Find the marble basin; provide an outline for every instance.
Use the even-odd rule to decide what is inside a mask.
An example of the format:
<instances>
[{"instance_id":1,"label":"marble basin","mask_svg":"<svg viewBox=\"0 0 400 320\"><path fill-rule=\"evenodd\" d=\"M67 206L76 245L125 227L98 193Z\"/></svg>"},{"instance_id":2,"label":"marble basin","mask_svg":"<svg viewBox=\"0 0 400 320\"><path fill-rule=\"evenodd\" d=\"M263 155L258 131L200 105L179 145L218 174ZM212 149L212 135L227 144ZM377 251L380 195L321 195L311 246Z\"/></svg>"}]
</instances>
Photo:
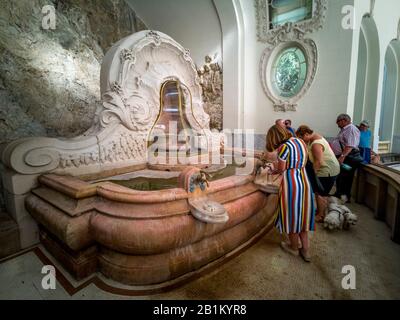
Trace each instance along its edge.
<instances>
[{"instance_id":1,"label":"marble basin","mask_svg":"<svg viewBox=\"0 0 400 320\"><path fill-rule=\"evenodd\" d=\"M271 227L273 216L277 203L277 194L262 192L259 186L255 184L253 175L233 175L212 181L205 187L193 186L194 176L201 169L189 167L179 173L167 172L159 173L167 179L177 179L176 187L150 191L136 190L112 182L113 178L121 179L120 175L103 181L86 181L77 177L48 174L39 177L40 187L33 189L31 195L26 198L26 208L39 224L41 242L52 255L78 280L97 272L115 281L129 285L144 285L165 284L183 279L186 274L200 272L214 261L223 261ZM193 213L194 206L199 206L200 211L208 210L210 214L218 217L218 221L198 219Z\"/></svg>"}]
</instances>

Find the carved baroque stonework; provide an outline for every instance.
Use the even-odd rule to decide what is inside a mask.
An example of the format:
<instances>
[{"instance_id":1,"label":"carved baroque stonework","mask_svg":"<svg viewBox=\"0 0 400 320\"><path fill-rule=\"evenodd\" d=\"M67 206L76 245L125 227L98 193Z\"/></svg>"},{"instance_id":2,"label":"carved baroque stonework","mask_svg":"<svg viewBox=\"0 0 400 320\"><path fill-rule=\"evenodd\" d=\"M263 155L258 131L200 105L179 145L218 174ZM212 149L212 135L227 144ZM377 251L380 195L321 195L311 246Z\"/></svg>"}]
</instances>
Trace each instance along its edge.
<instances>
[{"instance_id":1,"label":"carved baroque stonework","mask_svg":"<svg viewBox=\"0 0 400 320\"><path fill-rule=\"evenodd\" d=\"M119 73L116 77L111 73L106 88L102 88L103 93L104 109L100 114L100 122L104 126L116 121L120 122L130 130L141 131L148 131L156 120L160 109L160 87L168 79L176 79L187 86L192 96L192 108L197 121L189 121L192 128L198 130L209 127L209 117L204 112L202 104L199 80L195 66L190 56L189 50L182 47L168 36L150 30L144 37L129 48L122 49L118 60L111 63L119 66Z\"/></svg>"},{"instance_id":2,"label":"carved baroque stonework","mask_svg":"<svg viewBox=\"0 0 400 320\"><path fill-rule=\"evenodd\" d=\"M283 25L271 29L269 28L268 7L269 1L263 0L254 0L256 9L257 21L257 35L259 41L265 43L266 47L261 56L259 67L259 74L263 89L267 96L273 103L275 111L295 111L297 108L297 103L305 94L311 85L316 73L318 62L318 54L316 44L311 39L307 39L306 35L322 28L326 17L327 7L327 0L314 0L313 15L311 19L293 23L289 22ZM289 98L281 97L274 91L271 81L271 73L272 65L281 51L291 46L295 46L301 48L305 55L307 63L307 74L306 79L302 88L295 96Z\"/></svg>"},{"instance_id":3,"label":"carved baroque stonework","mask_svg":"<svg viewBox=\"0 0 400 320\"><path fill-rule=\"evenodd\" d=\"M74 153L60 153L60 163L59 165L60 169L66 169L76 167L91 165L98 163L104 164L107 163L115 163L121 161L127 161L133 159L138 159L145 160L146 154L146 136L139 137L120 128L120 135L112 139L106 143L102 143L98 149L90 152L73 154Z\"/></svg>"},{"instance_id":4,"label":"carved baroque stonework","mask_svg":"<svg viewBox=\"0 0 400 320\"><path fill-rule=\"evenodd\" d=\"M272 29L269 28L268 7L269 0L254 0L255 2L256 15L257 27L257 33L258 41L267 43L274 44L276 40L275 39L281 35L284 31L285 26L276 27ZM314 0L313 16L311 19L297 22L294 25L294 29L298 31L303 34L310 33L322 29L326 16L328 1L326 0Z\"/></svg>"},{"instance_id":5,"label":"carved baroque stonework","mask_svg":"<svg viewBox=\"0 0 400 320\"><path fill-rule=\"evenodd\" d=\"M202 95L204 103L204 109L210 117L210 128L213 129L222 130L223 121L223 90L222 69L218 62L212 62L212 58L209 56L205 56L205 64L197 70L200 80L200 84L202 88Z\"/></svg>"},{"instance_id":6,"label":"carved baroque stonework","mask_svg":"<svg viewBox=\"0 0 400 320\"><path fill-rule=\"evenodd\" d=\"M41 137L22 139L12 142L4 148L1 159L4 164L18 173L27 174L35 174L47 172L78 174L100 171L107 168L114 168L147 162L147 140L149 132L155 122L160 111L160 86L169 79L179 80L182 86L185 101L192 106L186 115L192 129L210 135L209 124L209 116L204 111L200 83L196 68L190 56L190 52L168 36L160 32L145 30L136 33L121 40L109 50L104 58L101 69L101 90L103 103L91 128L84 134L72 139L61 139Z\"/></svg>"}]
</instances>

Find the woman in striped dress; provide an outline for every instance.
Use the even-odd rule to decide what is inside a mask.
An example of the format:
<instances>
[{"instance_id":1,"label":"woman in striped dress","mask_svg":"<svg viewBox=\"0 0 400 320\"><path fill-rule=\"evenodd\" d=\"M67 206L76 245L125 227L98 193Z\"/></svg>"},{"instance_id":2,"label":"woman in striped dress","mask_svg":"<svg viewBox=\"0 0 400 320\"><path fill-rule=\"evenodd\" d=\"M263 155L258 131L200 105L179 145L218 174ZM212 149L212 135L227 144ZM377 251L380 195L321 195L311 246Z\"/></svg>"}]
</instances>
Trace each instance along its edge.
<instances>
[{"instance_id":1,"label":"woman in striped dress","mask_svg":"<svg viewBox=\"0 0 400 320\"><path fill-rule=\"evenodd\" d=\"M315 202L313 192L305 170L308 154L307 147L303 141L290 135L287 130L275 125L267 132L267 150L271 152L275 150L278 156L278 164L275 173L282 173L283 177L279 193L279 202L277 210L276 225L277 229L282 233L288 234L290 243L285 241L281 243L282 249L294 255L300 254L305 261L310 261L309 250L308 231L314 231ZM299 238L301 243L301 247L299 251Z\"/></svg>"}]
</instances>

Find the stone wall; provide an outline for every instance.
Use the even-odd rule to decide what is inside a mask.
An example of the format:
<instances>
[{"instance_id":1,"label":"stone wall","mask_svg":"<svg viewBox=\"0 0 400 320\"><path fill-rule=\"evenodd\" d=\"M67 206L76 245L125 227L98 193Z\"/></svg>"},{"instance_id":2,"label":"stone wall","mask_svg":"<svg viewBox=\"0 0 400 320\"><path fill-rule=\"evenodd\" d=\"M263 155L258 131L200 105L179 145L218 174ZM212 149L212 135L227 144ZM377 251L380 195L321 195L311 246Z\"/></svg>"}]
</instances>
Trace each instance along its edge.
<instances>
[{"instance_id":1,"label":"stone wall","mask_svg":"<svg viewBox=\"0 0 400 320\"><path fill-rule=\"evenodd\" d=\"M1 0L0 5L0 144L28 136L56 136L71 137L84 133L91 125L97 108L100 104L100 66L105 53L115 42L128 35L147 28L126 3L125 0L17 0ZM42 12L42 8L47 5L53 6L55 10L55 29L44 29L41 21L49 15L47 11ZM3 203L0 184L0 208Z\"/></svg>"},{"instance_id":2,"label":"stone wall","mask_svg":"<svg viewBox=\"0 0 400 320\"><path fill-rule=\"evenodd\" d=\"M100 67L105 51L118 40L136 31L146 29L143 23L123 0L88 0L84 1L74 0L3 0L0 4L0 144L20 137L39 135L71 137L83 133L91 125L97 107L100 103L100 91L99 87ZM56 26L55 30L42 28L42 19L48 14L41 11L45 5L54 6Z\"/></svg>"}]
</instances>

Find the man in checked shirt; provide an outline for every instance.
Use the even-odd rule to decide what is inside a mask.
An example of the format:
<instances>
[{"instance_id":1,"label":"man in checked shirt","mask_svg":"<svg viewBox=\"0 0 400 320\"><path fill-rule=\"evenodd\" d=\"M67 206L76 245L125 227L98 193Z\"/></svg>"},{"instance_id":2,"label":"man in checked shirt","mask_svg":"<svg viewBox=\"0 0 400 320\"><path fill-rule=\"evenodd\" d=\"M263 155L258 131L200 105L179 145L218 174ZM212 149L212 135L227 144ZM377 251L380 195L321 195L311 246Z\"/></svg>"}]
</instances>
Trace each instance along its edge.
<instances>
[{"instance_id":1,"label":"man in checked shirt","mask_svg":"<svg viewBox=\"0 0 400 320\"><path fill-rule=\"evenodd\" d=\"M354 175L359 163L353 161L347 156L354 150L358 150L360 139L360 131L356 126L352 124L350 115L345 114L340 114L337 118L336 122L341 131L331 144L332 149L335 154L336 155L341 166L341 170L336 182L336 192L335 196L342 199L343 202L350 202L351 191Z\"/></svg>"}]
</instances>

